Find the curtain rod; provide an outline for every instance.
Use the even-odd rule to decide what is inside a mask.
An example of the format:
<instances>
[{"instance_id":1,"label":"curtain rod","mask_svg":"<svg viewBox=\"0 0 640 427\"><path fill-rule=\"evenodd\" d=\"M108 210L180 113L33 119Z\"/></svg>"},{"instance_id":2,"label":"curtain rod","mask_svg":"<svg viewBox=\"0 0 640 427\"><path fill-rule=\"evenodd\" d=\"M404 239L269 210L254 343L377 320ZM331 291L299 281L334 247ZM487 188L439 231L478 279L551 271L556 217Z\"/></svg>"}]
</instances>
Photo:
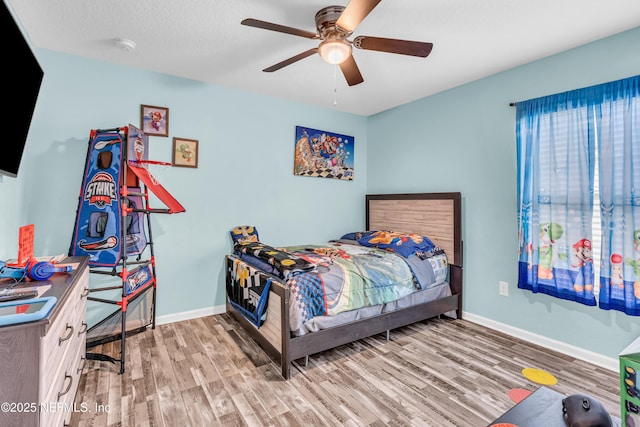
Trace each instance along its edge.
<instances>
[{"instance_id":1,"label":"curtain rod","mask_svg":"<svg viewBox=\"0 0 640 427\"><path fill-rule=\"evenodd\" d=\"M514 107L518 104L515 102L510 102L509 105L510 107Z\"/></svg>"}]
</instances>

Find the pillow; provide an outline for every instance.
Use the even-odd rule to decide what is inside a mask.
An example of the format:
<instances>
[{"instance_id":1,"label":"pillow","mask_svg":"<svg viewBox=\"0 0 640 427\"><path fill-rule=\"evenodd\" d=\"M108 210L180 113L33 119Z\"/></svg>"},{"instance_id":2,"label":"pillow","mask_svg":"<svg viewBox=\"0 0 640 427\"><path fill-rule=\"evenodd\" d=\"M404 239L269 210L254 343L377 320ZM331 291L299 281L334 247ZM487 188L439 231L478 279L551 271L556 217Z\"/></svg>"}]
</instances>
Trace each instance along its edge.
<instances>
[{"instance_id":1,"label":"pillow","mask_svg":"<svg viewBox=\"0 0 640 427\"><path fill-rule=\"evenodd\" d=\"M370 234L376 232L374 231L361 231L359 232L354 232L345 234L339 239L342 240L358 240Z\"/></svg>"},{"instance_id":2,"label":"pillow","mask_svg":"<svg viewBox=\"0 0 640 427\"><path fill-rule=\"evenodd\" d=\"M272 266L280 272L280 277L285 278L292 274L307 271L312 269L316 266L304 259L280 249L258 242L249 242L245 243L238 243L234 244L234 251L237 253L253 256L267 263Z\"/></svg>"},{"instance_id":3,"label":"pillow","mask_svg":"<svg viewBox=\"0 0 640 427\"><path fill-rule=\"evenodd\" d=\"M252 242L259 242L259 237L257 229L253 226L246 225L242 226L237 226L229 232L234 243L240 243L240 244Z\"/></svg>"},{"instance_id":4,"label":"pillow","mask_svg":"<svg viewBox=\"0 0 640 427\"><path fill-rule=\"evenodd\" d=\"M374 247L397 253L406 258L416 253L430 251L434 249L435 245L429 238L415 234L404 233L389 231L374 231L358 239L358 243L363 246Z\"/></svg>"}]
</instances>

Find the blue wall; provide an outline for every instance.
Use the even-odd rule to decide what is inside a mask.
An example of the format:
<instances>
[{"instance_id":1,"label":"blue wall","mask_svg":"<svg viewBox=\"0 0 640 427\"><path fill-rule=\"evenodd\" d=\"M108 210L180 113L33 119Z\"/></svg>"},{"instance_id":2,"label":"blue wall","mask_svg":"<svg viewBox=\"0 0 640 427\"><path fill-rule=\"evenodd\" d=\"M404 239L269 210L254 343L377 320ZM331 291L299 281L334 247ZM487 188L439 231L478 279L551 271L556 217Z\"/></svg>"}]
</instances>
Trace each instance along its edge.
<instances>
[{"instance_id":1,"label":"blue wall","mask_svg":"<svg viewBox=\"0 0 640 427\"><path fill-rule=\"evenodd\" d=\"M640 27L603 40L440 93L370 117L368 127L368 192L461 191L463 196L463 231L465 254L465 290L464 311L613 358L640 333L640 320L617 312L611 312L517 289L517 191L515 125L515 109L509 103L615 80L640 73ZM508 281L510 286L508 297L498 296L498 281Z\"/></svg>"},{"instance_id":2,"label":"blue wall","mask_svg":"<svg viewBox=\"0 0 640 427\"><path fill-rule=\"evenodd\" d=\"M169 137L150 137L150 160L171 161L172 136L199 140L199 164L197 169L175 167L158 170L157 178L187 210L183 214L151 216L158 275L158 316L216 307L224 311L223 258L231 249L230 229L235 225L250 224L257 226L262 240L277 245L324 241L363 226L367 174L366 167L367 143L366 118L226 88L91 60L41 49L37 55L46 72L18 178L2 178L0 185L1 215L0 260L16 256L18 229L22 224L35 223L35 255L54 255L68 252L91 129L107 129L132 124L140 126L140 104L169 107ZM296 124L348 135L355 137L354 181L293 176L293 164ZM89 307L89 320L101 313L101 307Z\"/></svg>"},{"instance_id":3,"label":"blue wall","mask_svg":"<svg viewBox=\"0 0 640 427\"><path fill-rule=\"evenodd\" d=\"M627 77L640 72L640 28L444 92L367 118L245 92L43 50L37 52L46 74L18 179L0 177L0 260L16 256L18 227L34 222L36 256L68 252L90 130L140 124L140 103L170 108L169 138L150 137L151 159L171 161L171 137L199 139L199 169L167 168L159 172L159 180L187 208L187 213L153 216L153 229L158 268L158 314L162 316L224 308L223 256L232 248L228 232L235 224L255 224L263 241L278 245L323 241L364 226L364 197L365 193L459 191L463 194L463 234L465 241L465 312L612 357L640 333L638 319L515 289L517 260L516 218L515 109L507 103ZM292 176L294 135L296 124L355 136L355 181L346 181ZM497 296L500 280L510 282L510 297ZM88 318L99 316L99 308L90 307Z\"/></svg>"}]
</instances>

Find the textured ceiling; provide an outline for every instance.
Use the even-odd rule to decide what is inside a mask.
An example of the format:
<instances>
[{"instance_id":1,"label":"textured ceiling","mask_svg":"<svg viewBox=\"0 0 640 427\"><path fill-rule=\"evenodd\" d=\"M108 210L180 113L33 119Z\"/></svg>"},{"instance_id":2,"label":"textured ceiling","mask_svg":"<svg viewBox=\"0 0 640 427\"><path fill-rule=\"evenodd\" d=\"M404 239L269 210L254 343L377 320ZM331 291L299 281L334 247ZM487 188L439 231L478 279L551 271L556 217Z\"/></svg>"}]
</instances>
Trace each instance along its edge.
<instances>
[{"instance_id":1,"label":"textured ceiling","mask_svg":"<svg viewBox=\"0 0 640 427\"><path fill-rule=\"evenodd\" d=\"M348 1L290 0L132 0L6 0L35 46L85 57L307 103L367 116L417 99L633 28L640 26L640 0L383 0L355 30L351 38L361 35L433 42L433 52L425 58L354 49L354 57L364 78L364 83L349 87L338 68L324 62L317 54L272 73L263 73L263 69L318 45L316 40L239 25L244 18L254 18L304 30L315 32L314 16L317 11L329 5L347 5ZM115 47L116 38L127 38L137 43L134 51L127 52Z\"/></svg>"}]
</instances>

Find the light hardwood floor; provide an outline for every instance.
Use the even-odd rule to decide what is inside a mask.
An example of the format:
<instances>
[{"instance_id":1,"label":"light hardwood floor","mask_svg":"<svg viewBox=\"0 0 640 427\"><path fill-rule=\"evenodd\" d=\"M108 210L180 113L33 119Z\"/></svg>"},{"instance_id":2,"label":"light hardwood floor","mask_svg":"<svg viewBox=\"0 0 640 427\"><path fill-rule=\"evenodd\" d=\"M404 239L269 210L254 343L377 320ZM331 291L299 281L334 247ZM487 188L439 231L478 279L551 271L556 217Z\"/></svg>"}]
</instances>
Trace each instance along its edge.
<instances>
[{"instance_id":1,"label":"light hardwood floor","mask_svg":"<svg viewBox=\"0 0 640 427\"><path fill-rule=\"evenodd\" d=\"M595 397L614 415L619 416L619 379L617 373L528 343L464 320L433 319L391 331L389 340L382 334L312 356L306 367L302 359L294 366L292 379L286 381L281 378L280 369L244 332L230 315L223 314L163 325L127 338L126 372L118 375L119 366L107 362L87 361L76 398L76 406L83 404L89 410L72 414L72 426L333 426L485 426L515 404L508 395L511 388L534 390L539 386L521 375L524 368L542 369L554 375L559 383L550 387L563 394L585 393ZM90 350L119 356L119 341Z\"/></svg>"}]
</instances>

